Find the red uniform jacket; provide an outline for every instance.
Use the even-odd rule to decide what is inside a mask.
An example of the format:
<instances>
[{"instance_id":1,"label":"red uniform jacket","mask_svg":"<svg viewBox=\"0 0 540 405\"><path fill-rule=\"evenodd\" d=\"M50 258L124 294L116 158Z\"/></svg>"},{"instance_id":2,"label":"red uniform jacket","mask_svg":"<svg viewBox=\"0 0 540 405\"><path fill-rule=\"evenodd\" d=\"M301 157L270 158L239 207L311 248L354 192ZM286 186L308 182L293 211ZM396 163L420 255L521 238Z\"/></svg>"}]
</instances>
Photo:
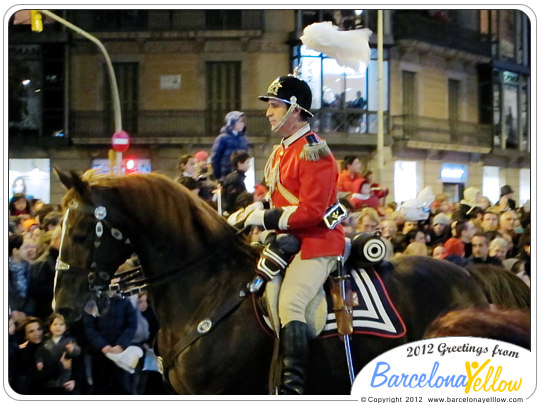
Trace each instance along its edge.
<instances>
[{"instance_id":1,"label":"red uniform jacket","mask_svg":"<svg viewBox=\"0 0 540 405\"><path fill-rule=\"evenodd\" d=\"M338 168L334 157L328 150L327 154L313 155L306 157L305 148L308 144L307 136L314 136L318 142L324 142L307 127L288 138L283 140L273 155L272 166L276 169L275 165L279 163L279 182L299 201L291 203L277 185L269 184L271 192L271 201L274 208L282 208L283 212L279 218L279 228L299 238L301 245L301 259L307 259L328 256L343 255L345 243L343 227L339 225L334 229L329 229L322 220L328 208L337 202L337 188Z\"/></svg>"}]
</instances>

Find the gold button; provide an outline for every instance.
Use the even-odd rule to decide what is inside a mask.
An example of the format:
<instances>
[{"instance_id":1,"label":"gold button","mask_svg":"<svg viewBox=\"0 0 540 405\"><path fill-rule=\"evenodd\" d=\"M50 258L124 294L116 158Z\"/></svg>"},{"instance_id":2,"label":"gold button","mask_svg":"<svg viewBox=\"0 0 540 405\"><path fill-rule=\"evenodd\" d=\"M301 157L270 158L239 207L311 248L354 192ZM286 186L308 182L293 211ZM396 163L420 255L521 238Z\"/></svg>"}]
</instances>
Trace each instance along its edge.
<instances>
[{"instance_id":1,"label":"gold button","mask_svg":"<svg viewBox=\"0 0 540 405\"><path fill-rule=\"evenodd\" d=\"M284 152L282 149L279 153L279 156L283 156Z\"/></svg>"}]
</instances>

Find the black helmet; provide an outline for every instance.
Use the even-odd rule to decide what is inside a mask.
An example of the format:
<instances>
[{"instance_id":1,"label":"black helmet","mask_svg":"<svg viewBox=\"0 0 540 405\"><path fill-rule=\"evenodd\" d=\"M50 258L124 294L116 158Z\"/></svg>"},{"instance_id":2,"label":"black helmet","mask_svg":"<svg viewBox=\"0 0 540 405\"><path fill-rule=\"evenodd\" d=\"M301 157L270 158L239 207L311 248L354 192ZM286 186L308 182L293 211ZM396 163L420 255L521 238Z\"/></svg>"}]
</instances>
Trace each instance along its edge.
<instances>
[{"instance_id":1,"label":"black helmet","mask_svg":"<svg viewBox=\"0 0 540 405\"><path fill-rule=\"evenodd\" d=\"M272 82L268 88L266 95L257 97L261 100L266 101L270 99L278 100L289 104L295 104L310 116L314 116L309 110L311 106L312 94L309 85L304 81L291 75L279 77Z\"/></svg>"}]
</instances>

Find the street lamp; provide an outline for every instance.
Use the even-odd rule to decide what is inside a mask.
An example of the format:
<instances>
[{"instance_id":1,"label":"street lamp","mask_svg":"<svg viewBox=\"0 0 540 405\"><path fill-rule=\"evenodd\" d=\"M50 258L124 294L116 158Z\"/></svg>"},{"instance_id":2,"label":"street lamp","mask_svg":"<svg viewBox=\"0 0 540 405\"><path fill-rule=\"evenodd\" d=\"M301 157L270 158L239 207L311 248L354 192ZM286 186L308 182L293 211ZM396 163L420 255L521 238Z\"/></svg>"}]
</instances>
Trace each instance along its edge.
<instances>
[{"instance_id":1,"label":"street lamp","mask_svg":"<svg viewBox=\"0 0 540 405\"><path fill-rule=\"evenodd\" d=\"M122 132L122 123L120 101L118 87L112 63L106 49L100 40L78 27L66 20L47 10L30 10L31 22L32 30L40 32L43 30L41 13L58 22L95 43L104 56L107 68L113 101L113 105L115 129L115 134ZM119 156L117 156L116 162L121 162L121 151ZM121 171L121 163L120 166L116 168L119 175Z\"/></svg>"}]
</instances>

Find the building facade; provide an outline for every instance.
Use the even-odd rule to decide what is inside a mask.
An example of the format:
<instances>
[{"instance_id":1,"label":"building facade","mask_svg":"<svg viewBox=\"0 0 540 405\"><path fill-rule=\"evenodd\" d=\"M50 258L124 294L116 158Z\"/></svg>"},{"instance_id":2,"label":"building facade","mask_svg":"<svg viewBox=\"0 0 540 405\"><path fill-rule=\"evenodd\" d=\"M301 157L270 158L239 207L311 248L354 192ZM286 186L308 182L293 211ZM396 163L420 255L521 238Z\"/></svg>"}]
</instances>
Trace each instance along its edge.
<instances>
[{"instance_id":1,"label":"building facade","mask_svg":"<svg viewBox=\"0 0 540 405\"><path fill-rule=\"evenodd\" d=\"M262 180L262 169L276 137L270 134L264 112L265 105L256 98L276 76L291 73L296 66L313 89L313 127L327 139L338 159L353 153L378 174L378 180L392 190L388 200L399 202L414 197L424 186L431 186L435 193L445 191L457 202L467 186L476 186L493 201L503 184L512 184L521 203L530 198L530 25L527 15L521 10L384 10L383 18L382 91L378 86L377 35L377 10L251 10L52 10L97 38L104 44L112 61L120 95L123 128L131 135L131 146L123 157L146 163L146 167L174 177L177 157L203 149L209 151L228 110L244 110L258 180ZM107 159L114 131L113 108L109 76L103 56L95 44L57 23L46 23L43 32L31 32L29 26L9 25L10 88L9 93L9 160L44 159L63 168L83 171ZM340 67L333 58L304 47L299 39L305 26L317 21L330 21L344 29L371 28L372 62L359 72ZM377 144L379 94L382 94L384 142L382 150ZM63 191L57 180L51 177L51 201L58 201ZM384 155L382 168L377 165L381 149Z\"/></svg>"}]
</instances>

